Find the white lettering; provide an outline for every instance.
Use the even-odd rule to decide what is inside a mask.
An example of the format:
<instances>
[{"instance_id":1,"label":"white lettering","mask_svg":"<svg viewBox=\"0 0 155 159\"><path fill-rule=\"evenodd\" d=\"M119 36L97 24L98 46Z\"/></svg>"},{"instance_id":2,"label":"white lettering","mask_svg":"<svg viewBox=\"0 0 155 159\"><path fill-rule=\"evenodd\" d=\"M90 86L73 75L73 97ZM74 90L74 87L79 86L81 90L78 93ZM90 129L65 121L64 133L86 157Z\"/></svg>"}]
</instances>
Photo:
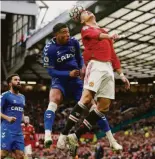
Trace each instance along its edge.
<instances>
[{"instance_id":1,"label":"white lettering","mask_svg":"<svg viewBox=\"0 0 155 159\"><path fill-rule=\"evenodd\" d=\"M18 111L23 112L23 108L21 107L16 106L12 106L11 109L11 110L15 110Z\"/></svg>"},{"instance_id":2,"label":"white lettering","mask_svg":"<svg viewBox=\"0 0 155 159\"><path fill-rule=\"evenodd\" d=\"M60 58L57 59L57 62L61 63L62 62L65 60L66 60L75 56L75 54L65 54L65 55L60 57Z\"/></svg>"}]
</instances>

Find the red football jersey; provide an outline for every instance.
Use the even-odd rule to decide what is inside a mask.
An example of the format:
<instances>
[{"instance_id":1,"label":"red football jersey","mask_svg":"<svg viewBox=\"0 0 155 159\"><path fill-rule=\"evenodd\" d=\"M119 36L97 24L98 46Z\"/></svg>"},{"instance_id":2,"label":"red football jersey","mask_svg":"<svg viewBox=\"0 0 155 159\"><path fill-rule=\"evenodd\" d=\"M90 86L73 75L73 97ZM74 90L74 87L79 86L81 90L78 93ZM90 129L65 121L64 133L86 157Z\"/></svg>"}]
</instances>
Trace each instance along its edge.
<instances>
[{"instance_id":1,"label":"red football jersey","mask_svg":"<svg viewBox=\"0 0 155 159\"><path fill-rule=\"evenodd\" d=\"M95 60L102 61L106 62L109 61L111 62L114 69L118 69L122 66L120 66L120 62L114 50L113 45L113 41L111 39L107 39L99 40L99 37L100 33L109 34L105 30L101 28L97 28L89 26L84 26L81 31L82 39L83 44L85 48L83 55L85 63L86 65L90 60L94 59Z\"/></svg>"},{"instance_id":2,"label":"red football jersey","mask_svg":"<svg viewBox=\"0 0 155 159\"><path fill-rule=\"evenodd\" d=\"M36 142L35 131L34 127L30 124L26 125L27 124L22 124L22 129L24 137L25 146L29 145L30 143L33 147L34 146L34 142Z\"/></svg>"}]
</instances>

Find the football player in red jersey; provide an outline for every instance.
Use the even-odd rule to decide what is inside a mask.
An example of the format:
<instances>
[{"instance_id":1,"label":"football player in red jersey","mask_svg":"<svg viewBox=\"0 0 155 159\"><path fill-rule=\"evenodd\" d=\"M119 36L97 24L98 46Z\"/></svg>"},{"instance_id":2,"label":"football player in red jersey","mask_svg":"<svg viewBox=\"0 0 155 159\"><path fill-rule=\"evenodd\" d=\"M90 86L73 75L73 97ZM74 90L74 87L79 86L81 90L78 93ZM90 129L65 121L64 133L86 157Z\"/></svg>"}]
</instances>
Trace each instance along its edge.
<instances>
[{"instance_id":1,"label":"football player in red jersey","mask_svg":"<svg viewBox=\"0 0 155 159\"><path fill-rule=\"evenodd\" d=\"M38 144L35 133L35 129L34 129L33 125L30 124L30 120L28 116L24 116L24 123L22 123L22 127L24 138L25 148L24 152L25 150L25 155L29 157L33 156L32 155L32 149L36 147L34 146L38 146Z\"/></svg>"},{"instance_id":2,"label":"football player in red jersey","mask_svg":"<svg viewBox=\"0 0 155 159\"><path fill-rule=\"evenodd\" d=\"M91 129L93 125L95 125L100 118L104 117L109 110L109 105L110 107L111 100L115 98L115 89L114 70L119 74L121 79L125 84L125 88L128 89L130 88L130 84L128 80L123 73L119 59L115 53L113 45L113 41L119 38L118 34L109 35L107 31L99 27L99 25L97 24L95 15L91 11L82 10L79 16L79 20L83 25L81 33L82 39L83 44L85 49L84 50L83 55L86 66L87 64L86 72L84 80L84 90L81 97L80 102L85 106L89 105L94 98L97 102L97 107L89 113L90 114L86 117L76 133L68 135L68 144L70 148L70 151L75 157L78 144L78 141L81 135L85 133ZM113 145L114 140L110 137L111 139L110 144ZM69 124L69 118L68 121Z\"/></svg>"}]
</instances>

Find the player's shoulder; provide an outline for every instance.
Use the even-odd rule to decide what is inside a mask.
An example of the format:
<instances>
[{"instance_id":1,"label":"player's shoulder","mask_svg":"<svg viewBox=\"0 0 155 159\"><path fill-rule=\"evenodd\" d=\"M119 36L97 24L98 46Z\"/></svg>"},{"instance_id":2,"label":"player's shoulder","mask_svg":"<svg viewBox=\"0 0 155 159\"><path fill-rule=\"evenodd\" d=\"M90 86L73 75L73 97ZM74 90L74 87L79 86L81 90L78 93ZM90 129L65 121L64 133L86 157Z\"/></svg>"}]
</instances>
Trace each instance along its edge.
<instances>
[{"instance_id":1,"label":"player's shoulder","mask_svg":"<svg viewBox=\"0 0 155 159\"><path fill-rule=\"evenodd\" d=\"M43 50L44 54L48 54L46 53L50 50L54 50L56 46L56 41L55 43L54 39L53 37L50 41L49 39L49 43L48 41Z\"/></svg>"},{"instance_id":2,"label":"player's shoulder","mask_svg":"<svg viewBox=\"0 0 155 159\"><path fill-rule=\"evenodd\" d=\"M77 43L75 44L79 43L77 39L75 37L71 37L70 40L73 44Z\"/></svg>"},{"instance_id":3,"label":"player's shoulder","mask_svg":"<svg viewBox=\"0 0 155 159\"><path fill-rule=\"evenodd\" d=\"M48 41L44 48L44 49L47 48L53 47L57 44L56 43L55 41L53 37L52 39Z\"/></svg>"},{"instance_id":4,"label":"player's shoulder","mask_svg":"<svg viewBox=\"0 0 155 159\"><path fill-rule=\"evenodd\" d=\"M24 94L19 93L20 96L24 98L26 97L23 95Z\"/></svg>"},{"instance_id":5,"label":"player's shoulder","mask_svg":"<svg viewBox=\"0 0 155 159\"><path fill-rule=\"evenodd\" d=\"M6 97L12 93L9 91L5 91L7 92L3 92L1 95L1 97Z\"/></svg>"},{"instance_id":6,"label":"player's shoulder","mask_svg":"<svg viewBox=\"0 0 155 159\"><path fill-rule=\"evenodd\" d=\"M74 41L73 42L75 41L79 41L74 37L70 37L70 41Z\"/></svg>"}]
</instances>

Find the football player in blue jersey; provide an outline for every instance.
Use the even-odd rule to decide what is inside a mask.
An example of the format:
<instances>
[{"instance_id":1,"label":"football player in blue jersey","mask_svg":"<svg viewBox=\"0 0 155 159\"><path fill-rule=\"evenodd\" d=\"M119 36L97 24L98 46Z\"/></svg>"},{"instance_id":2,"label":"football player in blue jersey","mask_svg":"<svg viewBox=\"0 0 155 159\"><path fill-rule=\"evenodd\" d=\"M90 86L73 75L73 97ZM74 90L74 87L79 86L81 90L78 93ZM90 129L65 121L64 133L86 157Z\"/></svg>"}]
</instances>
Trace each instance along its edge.
<instances>
[{"instance_id":1,"label":"football player in blue jersey","mask_svg":"<svg viewBox=\"0 0 155 159\"><path fill-rule=\"evenodd\" d=\"M69 29L66 24L62 23L57 23L53 28L53 32L56 36L48 42L44 48L43 53L43 61L44 67L46 67L50 76L52 77L50 93L49 94L49 104L45 112L44 116L45 134L45 147L49 147L52 143L51 133L56 111L58 106L62 103L64 97L68 97L70 94L77 101L79 101L82 94L83 86L83 82L81 79L84 75L84 63L81 54L79 42L74 38L70 36ZM65 142L70 129L77 123L84 109L89 109L91 106L86 106L79 102L73 109L69 116L67 124L65 128L62 132L57 143L57 147L60 149L64 149L66 146ZM110 140L114 139L109 126L107 119L105 117L98 121L98 125L105 131L108 138ZM118 146L117 142L116 143Z\"/></svg>"},{"instance_id":2,"label":"football player in blue jersey","mask_svg":"<svg viewBox=\"0 0 155 159\"><path fill-rule=\"evenodd\" d=\"M16 159L23 159L24 157L24 139L21 127L21 122L23 118L23 114L25 102L25 98L24 95L20 94L19 91L21 87L20 80L20 78L18 74L13 74L7 78L7 82L9 86L9 91L5 92L1 95L1 120L2 118L1 127L1 158L4 158L8 156L8 154L13 152L14 155Z\"/></svg>"},{"instance_id":3,"label":"football player in blue jersey","mask_svg":"<svg viewBox=\"0 0 155 159\"><path fill-rule=\"evenodd\" d=\"M47 109L44 115L45 135L45 146L48 147L52 144L51 133L54 120L55 116L55 112L63 100L63 98L67 96L72 95L77 102L81 96L82 91L83 87L83 83L81 79L79 78L80 72L83 66L83 60L80 51L80 47L78 41L73 38L70 37L69 29L66 24L60 23L59 23L53 28L53 32L56 36L50 40L44 48L43 53L43 61L44 67L46 67L50 76L52 77L51 85L51 89L49 95L49 104Z\"/></svg>"}]
</instances>

